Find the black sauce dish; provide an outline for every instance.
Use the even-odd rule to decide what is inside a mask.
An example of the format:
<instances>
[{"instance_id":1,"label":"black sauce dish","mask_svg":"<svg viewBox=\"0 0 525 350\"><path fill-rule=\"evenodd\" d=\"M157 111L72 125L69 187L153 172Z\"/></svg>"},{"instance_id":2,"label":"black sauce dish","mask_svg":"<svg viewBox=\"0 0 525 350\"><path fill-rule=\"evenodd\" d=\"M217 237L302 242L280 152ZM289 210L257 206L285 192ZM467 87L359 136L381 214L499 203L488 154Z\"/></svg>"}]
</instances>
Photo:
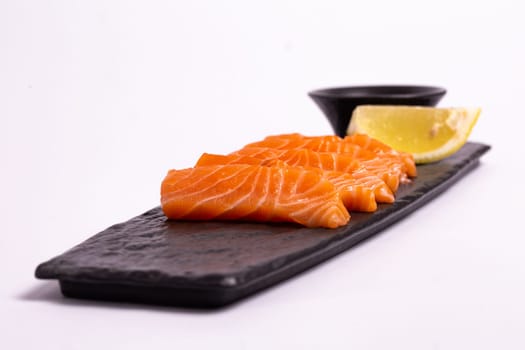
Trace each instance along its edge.
<instances>
[{"instance_id":1,"label":"black sauce dish","mask_svg":"<svg viewBox=\"0 0 525 350\"><path fill-rule=\"evenodd\" d=\"M323 112L330 123L336 135L343 137L346 135L347 129L354 109L359 105L403 105L436 106L446 93L444 88L433 86L401 85L372 85L368 86L355 86L339 87L320 89L309 92L308 94Z\"/></svg>"}]
</instances>

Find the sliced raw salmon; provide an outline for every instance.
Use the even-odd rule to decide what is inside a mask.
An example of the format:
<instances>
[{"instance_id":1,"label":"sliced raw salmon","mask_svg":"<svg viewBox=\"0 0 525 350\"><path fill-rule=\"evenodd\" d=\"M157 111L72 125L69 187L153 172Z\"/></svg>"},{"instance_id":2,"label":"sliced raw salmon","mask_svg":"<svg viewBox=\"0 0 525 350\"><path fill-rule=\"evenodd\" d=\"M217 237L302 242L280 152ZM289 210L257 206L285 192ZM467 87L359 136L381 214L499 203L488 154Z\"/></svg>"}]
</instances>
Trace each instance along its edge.
<instances>
[{"instance_id":1,"label":"sliced raw salmon","mask_svg":"<svg viewBox=\"0 0 525 350\"><path fill-rule=\"evenodd\" d=\"M265 160L263 159L241 154L229 155L224 155L207 153L203 153L198 160L195 165L196 167L201 166L221 165L234 164L242 164L261 165Z\"/></svg>"},{"instance_id":2,"label":"sliced raw salmon","mask_svg":"<svg viewBox=\"0 0 525 350\"><path fill-rule=\"evenodd\" d=\"M269 148L253 147L244 147L244 148L232 153L233 156L237 155L248 156L254 158L259 158L268 161L276 159L281 160L290 166L314 167L324 170L338 171L343 172L350 173L361 168L361 163L355 158L348 155L329 152L318 152L308 149L298 148L279 150Z\"/></svg>"},{"instance_id":3,"label":"sliced raw salmon","mask_svg":"<svg viewBox=\"0 0 525 350\"><path fill-rule=\"evenodd\" d=\"M351 174L339 171L325 170L318 167L304 166L303 168L317 172L332 183L339 192L342 200L346 208L350 211L374 212L377 208L377 204L374 191L376 189L366 181L355 177ZM265 161L265 165L283 167L290 166L287 162L279 159ZM390 192L391 196L388 201L389 203L394 200L394 196ZM389 191L389 189L385 186L386 190Z\"/></svg>"},{"instance_id":4,"label":"sliced raw salmon","mask_svg":"<svg viewBox=\"0 0 525 350\"><path fill-rule=\"evenodd\" d=\"M304 136L300 134L283 134L279 135L271 135L262 140L248 144L244 147L258 147L280 149L307 149L319 152L325 152L346 153L355 157L375 157L374 153L363 149L357 145L354 145L348 142L344 142L340 137L334 135L320 136Z\"/></svg>"},{"instance_id":5,"label":"sliced raw salmon","mask_svg":"<svg viewBox=\"0 0 525 350\"><path fill-rule=\"evenodd\" d=\"M287 222L294 222L310 227L320 227L335 228L346 224L351 217L345 207L335 186L318 172L296 167L275 167L244 164L225 165L202 166L186 169L169 171L161 185L161 203L162 209L167 217L173 219L202 220L239 220Z\"/></svg>"},{"instance_id":6,"label":"sliced raw salmon","mask_svg":"<svg viewBox=\"0 0 525 350\"><path fill-rule=\"evenodd\" d=\"M217 155L205 153L198 160L196 166L210 165L243 164L257 164L269 166L297 166L309 168L314 168L327 172L325 176L336 185L341 194L344 203L348 210L363 211L374 211L377 206L376 201L382 203L391 203L395 200L392 192L382 179L366 171L357 160L346 155L326 152L316 152L305 149L278 150L256 147L247 147L228 155Z\"/></svg>"},{"instance_id":7,"label":"sliced raw salmon","mask_svg":"<svg viewBox=\"0 0 525 350\"><path fill-rule=\"evenodd\" d=\"M405 152L397 151L393 149L389 146L367 135L363 134L355 134L350 136L346 136L342 141L347 142L357 145L366 150L372 151L380 156L391 156L401 161L403 165L403 170L408 176L413 177L417 176L417 172L415 163L413 155L409 153Z\"/></svg>"},{"instance_id":8,"label":"sliced raw salmon","mask_svg":"<svg viewBox=\"0 0 525 350\"><path fill-rule=\"evenodd\" d=\"M367 168L354 158L346 154L342 154L326 152L316 152L305 149L291 149L285 151L273 160L269 159L261 164L275 164L275 160L282 161L290 166L312 167L320 169L326 172L331 172L331 179L335 178L334 173L345 173L344 178L346 182L352 181L353 186L360 186L370 189L374 195L375 199L378 203L393 203L395 198L393 192L384 180L379 177L372 171ZM361 205L359 210L352 206L347 206L351 210L369 211L364 209ZM249 150L253 148L245 148L244 151ZM380 171L376 171L382 175L384 174Z\"/></svg>"},{"instance_id":9,"label":"sliced raw salmon","mask_svg":"<svg viewBox=\"0 0 525 350\"><path fill-rule=\"evenodd\" d=\"M291 166L315 167L327 171L335 171L348 173L352 175L360 185L370 188L374 193L376 201L380 203L392 203L394 199L393 191L397 190L399 184L400 170L387 164L372 154L365 161L358 160L347 153L325 152L318 152L307 149L275 149L259 147L245 147L229 155L237 162L243 157L256 158L260 157L266 161L260 164L268 164L269 161L280 160Z\"/></svg>"},{"instance_id":10,"label":"sliced raw salmon","mask_svg":"<svg viewBox=\"0 0 525 350\"><path fill-rule=\"evenodd\" d=\"M356 178L350 174L336 171L323 171L324 177L330 181L336 188L339 192L342 200L346 208L351 211L374 212L377 208L376 196L373 188L369 186L361 180Z\"/></svg>"},{"instance_id":11,"label":"sliced raw salmon","mask_svg":"<svg viewBox=\"0 0 525 350\"><path fill-rule=\"evenodd\" d=\"M303 149L307 149L318 152L327 152L341 154L352 157L361 162L361 164L385 181L392 191L397 191L400 182L406 178L403 161L397 157L390 154L373 152L364 148L357 144L352 143L334 135L322 136L304 136L300 134L283 134L269 136L260 141L248 144L244 148L259 147L263 147L281 149L292 149L296 148Z\"/></svg>"}]
</instances>

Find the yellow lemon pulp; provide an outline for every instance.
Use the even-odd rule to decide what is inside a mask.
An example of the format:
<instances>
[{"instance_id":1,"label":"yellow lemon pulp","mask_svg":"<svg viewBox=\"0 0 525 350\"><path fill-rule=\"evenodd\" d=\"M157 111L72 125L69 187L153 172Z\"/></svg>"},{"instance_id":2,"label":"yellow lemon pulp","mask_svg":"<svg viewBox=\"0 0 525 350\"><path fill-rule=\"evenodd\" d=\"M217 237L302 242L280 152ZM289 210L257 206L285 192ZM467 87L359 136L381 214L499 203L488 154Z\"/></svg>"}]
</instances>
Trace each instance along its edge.
<instances>
[{"instance_id":1,"label":"yellow lemon pulp","mask_svg":"<svg viewBox=\"0 0 525 350\"><path fill-rule=\"evenodd\" d=\"M441 160L451 155L457 151L466 143L467 139L481 112L481 108L442 108L407 106L392 106L367 105L359 106L354 110L347 133L350 135L358 133L365 133L397 150L412 153L416 163L426 163Z\"/></svg>"}]
</instances>

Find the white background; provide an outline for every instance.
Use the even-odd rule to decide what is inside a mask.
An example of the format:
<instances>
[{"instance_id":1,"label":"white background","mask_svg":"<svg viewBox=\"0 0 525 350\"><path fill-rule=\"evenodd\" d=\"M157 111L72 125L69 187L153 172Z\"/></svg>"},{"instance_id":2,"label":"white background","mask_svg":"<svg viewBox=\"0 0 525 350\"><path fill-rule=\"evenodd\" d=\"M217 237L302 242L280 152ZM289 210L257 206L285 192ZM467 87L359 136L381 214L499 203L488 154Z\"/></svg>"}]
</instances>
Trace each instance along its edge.
<instances>
[{"instance_id":1,"label":"white background","mask_svg":"<svg viewBox=\"0 0 525 350\"><path fill-rule=\"evenodd\" d=\"M30 1L0 0L0 276L0 347L30 349L158 348L167 347L250 349L288 348L419 349L525 349L525 307L524 168L525 23L519 1L315 1ZM211 312L63 299L56 283L34 279L34 267L112 224L126 220L159 204L159 185L168 168L190 167L202 152L224 153L273 133L329 134L331 127L305 93L321 86L380 84L433 84L449 89L442 106L482 106L483 113L470 138L493 146L481 166L444 194L382 234L300 276L228 308Z\"/></svg>"}]
</instances>

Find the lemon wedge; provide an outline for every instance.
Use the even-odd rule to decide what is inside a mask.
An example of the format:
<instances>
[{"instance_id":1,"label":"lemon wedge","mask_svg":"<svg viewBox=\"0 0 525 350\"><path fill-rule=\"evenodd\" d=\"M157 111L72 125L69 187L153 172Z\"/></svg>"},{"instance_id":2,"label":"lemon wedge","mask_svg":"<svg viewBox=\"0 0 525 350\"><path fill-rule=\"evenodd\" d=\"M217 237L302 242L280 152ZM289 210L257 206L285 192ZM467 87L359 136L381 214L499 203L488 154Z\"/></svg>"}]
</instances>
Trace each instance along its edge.
<instances>
[{"instance_id":1,"label":"lemon wedge","mask_svg":"<svg viewBox=\"0 0 525 350\"><path fill-rule=\"evenodd\" d=\"M366 105L355 108L347 132L350 135L358 133L365 133L397 150L412 153L417 164L433 162L446 158L460 149L466 142L468 137L477 121L481 111L481 108L442 108L407 106L392 106Z\"/></svg>"}]
</instances>

